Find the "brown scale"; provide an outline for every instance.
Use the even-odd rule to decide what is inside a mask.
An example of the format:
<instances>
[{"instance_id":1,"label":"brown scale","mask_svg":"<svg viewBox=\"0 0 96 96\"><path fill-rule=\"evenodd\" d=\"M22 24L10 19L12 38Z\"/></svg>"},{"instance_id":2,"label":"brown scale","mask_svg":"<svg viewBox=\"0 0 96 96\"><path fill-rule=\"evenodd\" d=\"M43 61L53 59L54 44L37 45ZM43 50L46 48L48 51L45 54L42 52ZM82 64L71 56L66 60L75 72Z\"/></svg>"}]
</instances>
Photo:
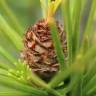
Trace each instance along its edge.
<instances>
[{"instance_id":1,"label":"brown scale","mask_svg":"<svg viewBox=\"0 0 96 96\"><path fill-rule=\"evenodd\" d=\"M28 29L25 35L23 40L24 44L24 48L21 53L21 57L30 67L34 73L35 73L43 79L49 79L54 76L59 69L59 65L56 54L54 48L51 36L50 28L49 28L47 23L45 19L41 20L34 25L28 28ZM61 25L57 22L56 23L56 24L58 31L60 35L62 47L62 49L65 55L67 56L67 47L66 36L64 31Z\"/></svg>"}]
</instances>

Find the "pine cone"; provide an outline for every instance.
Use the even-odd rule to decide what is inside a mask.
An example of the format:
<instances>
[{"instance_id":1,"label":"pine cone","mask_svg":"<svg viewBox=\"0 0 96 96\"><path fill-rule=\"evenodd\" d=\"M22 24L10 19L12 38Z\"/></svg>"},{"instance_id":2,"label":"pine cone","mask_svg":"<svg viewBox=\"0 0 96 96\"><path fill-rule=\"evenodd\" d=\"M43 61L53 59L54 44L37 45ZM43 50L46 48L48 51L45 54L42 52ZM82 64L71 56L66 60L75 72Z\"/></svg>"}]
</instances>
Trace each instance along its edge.
<instances>
[{"instance_id":1,"label":"pine cone","mask_svg":"<svg viewBox=\"0 0 96 96\"><path fill-rule=\"evenodd\" d=\"M43 79L49 79L54 76L59 69L59 64L57 60L57 58L54 48L51 36L51 33L47 23L46 20L43 19L38 22L33 26L29 27L29 28L25 35L23 40L24 42L24 48L21 53L21 58L28 64L31 69L32 67L32 71L35 73ZM67 47L66 36L64 31L61 25L57 22L56 21L56 25L61 39L62 48L65 55L67 55Z\"/></svg>"}]
</instances>

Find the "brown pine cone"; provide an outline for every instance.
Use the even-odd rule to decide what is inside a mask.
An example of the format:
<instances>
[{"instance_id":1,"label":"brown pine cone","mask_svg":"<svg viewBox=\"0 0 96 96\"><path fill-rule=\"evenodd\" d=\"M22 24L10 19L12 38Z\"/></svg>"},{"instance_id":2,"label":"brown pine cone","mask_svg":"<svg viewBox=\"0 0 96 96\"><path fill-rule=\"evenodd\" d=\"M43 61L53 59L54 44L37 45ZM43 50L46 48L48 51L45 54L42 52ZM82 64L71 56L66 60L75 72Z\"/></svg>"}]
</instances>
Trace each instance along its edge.
<instances>
[{"instance_id":1,"label":"brown pine cone","mask_svg":"<svg viewBox=\"0 0 96 96\"><path fill-rule=\"evenodd\" d=\"M21 57L30 67L34 73L35 73L43 79L49 79L54 76L59 69L59 63L58 63L56 54L54 48L51 36L50 27L49 29L48 24L45 19L41 20L34 25L30 27L29 28L25 35L23 40L24 42L24 49L22 50ZM61 25L57 22L56 21L56 25L61 39L62 48L65 55L67 55L67 47L66 36L64 31Z\"/></svg>"}]
</instances>

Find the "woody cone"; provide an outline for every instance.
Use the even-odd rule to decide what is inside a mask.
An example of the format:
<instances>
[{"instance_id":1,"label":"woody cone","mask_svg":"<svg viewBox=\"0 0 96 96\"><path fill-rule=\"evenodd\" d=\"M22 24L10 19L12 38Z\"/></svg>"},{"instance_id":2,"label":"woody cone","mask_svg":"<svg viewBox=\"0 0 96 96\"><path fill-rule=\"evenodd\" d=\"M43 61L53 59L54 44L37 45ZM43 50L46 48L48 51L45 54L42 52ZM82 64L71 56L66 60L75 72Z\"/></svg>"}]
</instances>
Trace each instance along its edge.
<instances>
[{"instance_id":1,"label":"woody cone","mask_svg":"<svg viewBox=\"0 0 96 96\"><path fill-rule=\"evenodd\" d=\"M48 25L49 19L49 17L53 17L52 16L53 13L50 14L52 15L48 16L48 14L46 19L44 19L37 21L37 23L32 26L30 26L25 34L23 39L24 45L24 47L21 53L21 57L25 63L29 65L29 66L35 74L36 74L41 78L44 80L49 80L58 72L59 68L59 63L57 59L57 56L55 51L54 46L51 35L51 31ZM67 46L66 35L63 28L60 24L59 22L55 21L57 29L59 33L60 39L62 46L62 50L63 50L65 57L67 54ZM50 9L49 7L47 14L50 10ZM55 1L50 2L53 4Z\"/></svg>"}]
</instances>

